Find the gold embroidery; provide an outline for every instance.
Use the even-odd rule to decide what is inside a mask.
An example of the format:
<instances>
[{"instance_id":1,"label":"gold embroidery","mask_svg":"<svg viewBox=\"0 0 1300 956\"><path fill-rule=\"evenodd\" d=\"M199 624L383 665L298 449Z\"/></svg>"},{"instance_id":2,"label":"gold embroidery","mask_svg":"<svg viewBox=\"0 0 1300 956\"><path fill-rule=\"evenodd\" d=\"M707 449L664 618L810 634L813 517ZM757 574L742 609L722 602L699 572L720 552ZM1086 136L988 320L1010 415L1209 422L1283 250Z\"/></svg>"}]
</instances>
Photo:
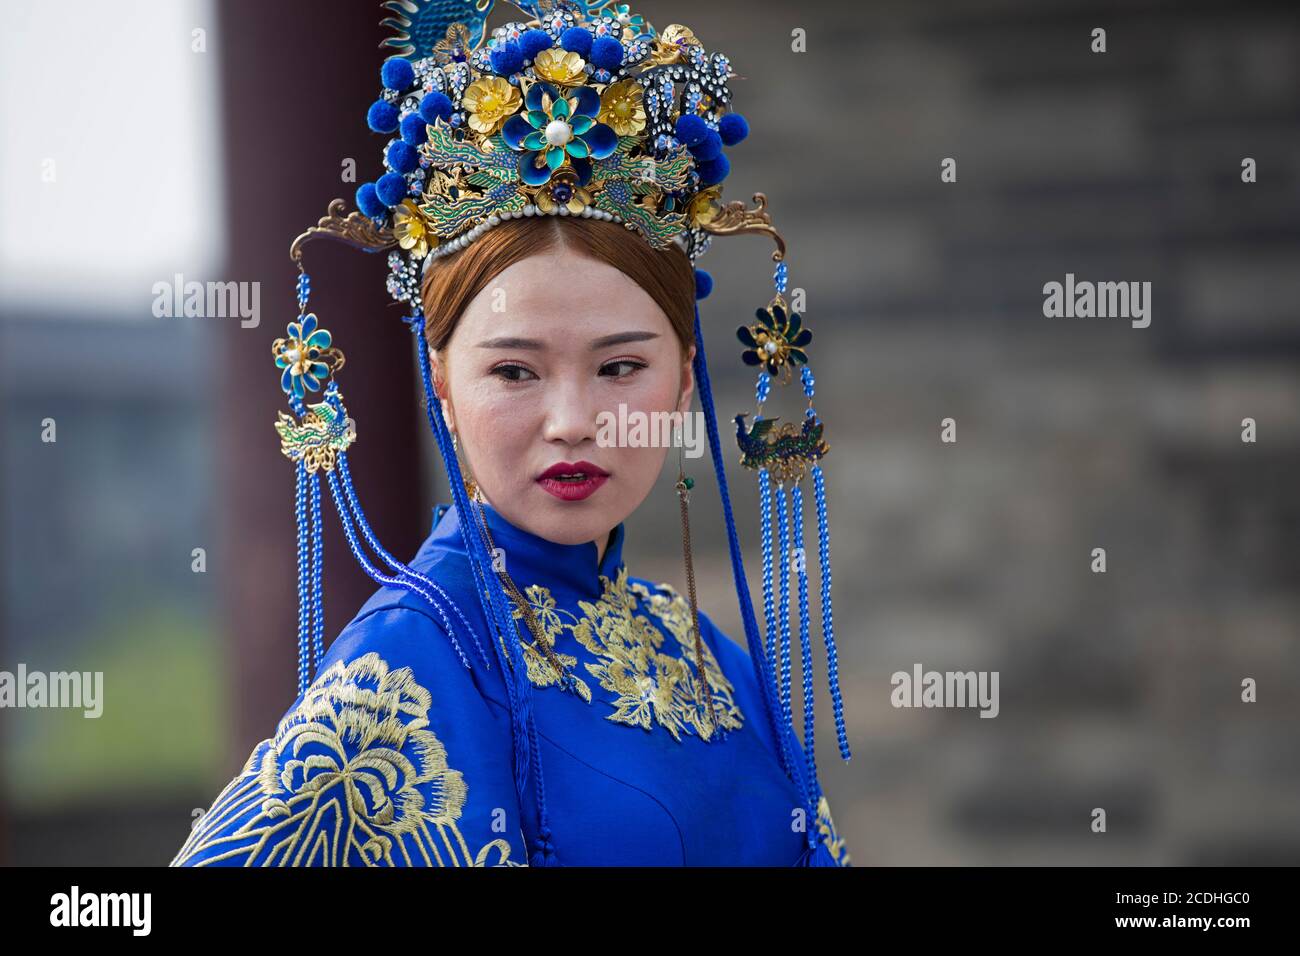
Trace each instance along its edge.
<instances>
[{"instance_id":1,"label":"gold embroidery","mask_svg":"<svg viewBox=\"0 0 1300 956\"><path fill-rule=\"evenodd\" d=\"M844 839L839 836L835 828L827 798L823 794L818 803L816 826L823 842L838 864L843 867L851 866L850 856Z\"/></svg>"},{"instance_id":2,"label":"gold embroidery","mask_svg":"<svg viewBox=\"0 0 1300 956\"><path fill-rule=\"evenodd\" d=\"M338 661L313 682L300 705L282 719L274 736L258 743L240 774L221 792L169 865L180 866L200 852L216 851L195 865L237 860L247 866L394 865L395 854L406 865L446 866L527 865L509 860L511 847L505 839L491 840L473 854L457 824L469 794L462 774L448 765L444 745L427 726L432 695L414 679L409 666L393 670L373 651L345 665Z\"/></svg>"},{"instance_id":3,"label":"gold embroidery","mask_svg":"<svg viewBox=\"0 0 1300 956\"><path fill-rule=\"evenodd\" d=\"M620 567L614 581L601 575L602 594L596 602L578 601L583 617L557 607L549 589L534 584L523 591L541 626L544 639L553 650L557 637L567 631L598 660L584 666L605 690L616 694L608 719L651 730L656 722L680 742L683 731L707 739L712 733L694 663L695 652L689 605L670 586L662 584L653 592L643 584L628 583L626 567ZM733 688L721 670L709 646L704 643L704 670L718 710L717 723L732 730L741 727L744 717L733 698ZM560 679L533 640L523 647L529 680L538 687L554 686ZM664 635L645 615L637 613L638 597L678 642L678 656L663 651ZM590 704L593 692L583 679L574 674L577 691ZM567 669L577 665L576 656L556 652ZM513 609L515 618L523 617L520 608Z\"/></svg>"}]
</instances>

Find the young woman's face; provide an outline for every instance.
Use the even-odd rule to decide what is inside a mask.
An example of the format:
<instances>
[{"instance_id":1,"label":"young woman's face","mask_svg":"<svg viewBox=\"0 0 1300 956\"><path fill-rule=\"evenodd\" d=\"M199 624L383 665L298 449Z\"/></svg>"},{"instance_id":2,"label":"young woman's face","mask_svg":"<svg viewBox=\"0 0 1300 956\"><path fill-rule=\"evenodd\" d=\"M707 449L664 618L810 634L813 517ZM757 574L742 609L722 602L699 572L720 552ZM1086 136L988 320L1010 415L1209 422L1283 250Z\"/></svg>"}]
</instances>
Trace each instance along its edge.
<instances>
[{"instance_id":1,"label":"young woman's face","mask_svg":"<svg viewBox=\"0 0 1300 956\"><path fill-rule=\"evenodd\" d=\"M645 418L644 436L660 436L669 412L687 413L691 405L693 346L686 355L665 313L641 287L617 268L561 248L523 259L504 270L468 304L443 351L432 353L436 387L449 428L456 434L463 467L473 476L486 500L515 526L560 544L595 542L602 555L608 533L641 504L657 480L669 449L658 437L629 448L622 431L607 424Z\"/></svg>"}]
</instances>

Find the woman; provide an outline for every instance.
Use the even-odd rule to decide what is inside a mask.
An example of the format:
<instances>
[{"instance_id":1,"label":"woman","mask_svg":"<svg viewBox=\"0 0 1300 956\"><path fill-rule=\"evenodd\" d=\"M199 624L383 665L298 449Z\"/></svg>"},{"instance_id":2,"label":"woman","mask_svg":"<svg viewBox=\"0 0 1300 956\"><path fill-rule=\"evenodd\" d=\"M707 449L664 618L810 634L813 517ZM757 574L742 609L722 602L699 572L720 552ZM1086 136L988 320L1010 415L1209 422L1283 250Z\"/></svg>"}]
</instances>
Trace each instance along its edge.
<instances>
[{"instance_id":1,"label":"woman","mask_svg":"<svg viewBox=\"0 0 1300 956\"><path fill-rule=\"evenodd\" d=\"M411 303L431 426L447 464L454 505L436 508L432 531L412 561L402 563L383 550L366 522L346 466L355 432L333 378L343 356L306 308L306 275L298 287L304 313L274 350L292 410L278 425L285 454L298 463L301 695L196 826L172 865L848 865L848 854L789 718L789 577L782 571L782 621L773 627L770 548L764 565L770 644L779 631L782 651L756 660L695 607L687 506L691 481L679 470L676 502L683 528L689 601L670 586L631 576L623 562L625 519L649 497L669 450L664 443L610 435L601 422L661 422L689 414L698 379L718 468L721 462L695 303L709 282L692 264L704 236L699 215L678 221L666 198L685 199L687 188L651 192L656 217L693 226L686 242L649 242L633 211L602 212L586 186L616 192L591 159L635 154L640 97L624 112L610 92L640 43L671 67L675 52L638 17L595 15L581 5L547 6L537 21L498 28L490 46L384 67L385 88L423 92L402 118L372 107L371 125L382 132L398 128L421 148L420 176L390 144L388 165L402 189L362 188L356 213L336 233L370 249L395 241L395 295ZM382 586L324 650L319 547L319 477L325 475L355 555ZM506 147L528 154L518 160L524 206L479 176ZM782 309L782 352L748 336L768 373L806 341ZM806 579L799 570L805 686L809 683ZM723 472L719 473L735 567L740 559ZM781 483L799 487L790 463L766 462ZM495 79L519 84L518 113L499 107L510 95ZM800 460L815 465L825 447L818 438ZM577 152L545 154L590 132ZM673 129L711 150L689 123ZM698 62L697 51L682 40L680 62ZM748 610L749 648L763 650ZM782 558L793 537L781 512ZM484 217L484 196L505 204ZM326 382L322 403L302 401ZM465 35L451 23L446 43ZM418 187L424 207L406 198ZM462 204L476 215L456 221ZM770 676L779 662L783 688Z\"/></svg>"}]
</instances>

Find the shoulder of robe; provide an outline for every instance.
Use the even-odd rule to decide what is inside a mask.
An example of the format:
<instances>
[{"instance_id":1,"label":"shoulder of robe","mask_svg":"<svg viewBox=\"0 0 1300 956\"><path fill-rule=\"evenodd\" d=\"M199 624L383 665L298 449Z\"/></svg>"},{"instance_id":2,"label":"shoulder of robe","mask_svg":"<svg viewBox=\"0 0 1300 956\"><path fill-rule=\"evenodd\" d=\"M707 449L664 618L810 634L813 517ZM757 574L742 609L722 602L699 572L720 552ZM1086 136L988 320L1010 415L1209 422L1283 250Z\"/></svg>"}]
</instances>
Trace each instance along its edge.
<instances>
[{"instance_id":1,"label":"shoulder of robe","mask_svg":"<svg viewBox=\"0 0 1300 956\"><path fill-rule=\"evenodd\" d=\"M389 601L361 611L330 646L311 685L284 714L273 736L258 742L242 768L198 822L170 865L283 866L334 865L518 865L526 860L510 766L510 729L495 719L440 623L425 608Z\"/></svg>"}]
</instances>

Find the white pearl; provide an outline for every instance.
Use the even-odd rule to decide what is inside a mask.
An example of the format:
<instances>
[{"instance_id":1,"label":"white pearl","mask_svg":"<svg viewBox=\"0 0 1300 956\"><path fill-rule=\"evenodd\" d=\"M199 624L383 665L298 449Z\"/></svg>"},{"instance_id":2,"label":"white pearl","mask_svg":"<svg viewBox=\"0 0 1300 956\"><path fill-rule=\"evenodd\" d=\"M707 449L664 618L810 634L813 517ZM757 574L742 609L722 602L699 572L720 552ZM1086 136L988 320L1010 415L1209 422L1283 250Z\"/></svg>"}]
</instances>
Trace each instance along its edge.
<instances>
[{"instance_id":1,"label":"white pearl","mask_svg":"<svg viewBox=\"0 0 1300 956\"><path fill-rule=\"evenodd\" d=\"M562 216L569 216L569 211L567 206L560 206L557 210L558 214Z\"/></svg>"},{"instance_id":2,"label":"white pearl","mask_svg":"<svg viewBox=\"0 0 1300 956\"><path fill-rule=\"evenodd\" d=\"M572 140L573 136L571 126L560 118L550 121L545 129L544 136L548 144L553 147L562 147Z\"/></svg>"},{"instance_id":3,"label":"white pearl","mask_svg":"<svg viewBox=\"0 0 1300 956\"><path fill-rule=\"evenodd\" d=\"M493 215L488 218L489 224L494 227L500 224L501 219L498 215Z\"/></svg>"},{"instance_id":4,"label":"white pearl","mask_svg":"<svg viewBox=\"0 0 1300 956\"><path fill-rule=\"evenodd\" d=\"M300 351L297 349L288 349L285 354L285 358L290 362L296 362L300 359L301 355Z\"/></svg>"},{"instance_id":5,"label":"white pearl","mask_svg":"<svg viewBox=\"0 0 1300 956\"><path fill-rule=\"evenodd\" d=\"M775 342L768 341L765 346L765 350L770 354L774 354L778 349L778 347Z\"/></svg>"}]
</instances>

